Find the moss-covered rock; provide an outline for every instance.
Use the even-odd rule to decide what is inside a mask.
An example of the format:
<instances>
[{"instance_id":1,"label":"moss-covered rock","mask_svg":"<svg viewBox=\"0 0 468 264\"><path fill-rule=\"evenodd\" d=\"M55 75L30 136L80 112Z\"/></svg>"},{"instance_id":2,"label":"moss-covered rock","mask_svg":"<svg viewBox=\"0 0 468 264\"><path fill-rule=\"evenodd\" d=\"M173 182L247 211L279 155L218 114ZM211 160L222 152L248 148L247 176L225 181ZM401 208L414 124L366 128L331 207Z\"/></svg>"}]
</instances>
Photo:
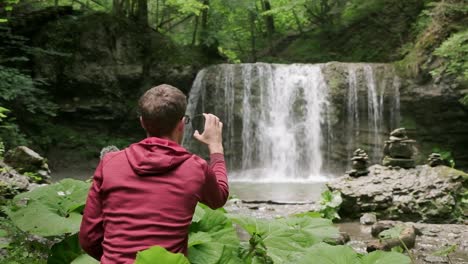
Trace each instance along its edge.
<instances>
[{"instance_id":1,"label":"moss-covered rock","mask_svg":"<svg viewBox=\"0 0 468 264\"><path fill-rule=\"evenodd\" d=\"M337 190L342 193L343 203L339 212L342 217L359 218L362 213L375 212L379 219L387 219L409 221L417 221L443 223L462 222L467 216L466 194L468 183L468 173L445 166L430 167L426 165L407 170L403 169L394 170L379 165L375 165L370 168L370 175L358 178L341 177L327 184L328 188L332 190Z\"/></svg>"}]
</instances>

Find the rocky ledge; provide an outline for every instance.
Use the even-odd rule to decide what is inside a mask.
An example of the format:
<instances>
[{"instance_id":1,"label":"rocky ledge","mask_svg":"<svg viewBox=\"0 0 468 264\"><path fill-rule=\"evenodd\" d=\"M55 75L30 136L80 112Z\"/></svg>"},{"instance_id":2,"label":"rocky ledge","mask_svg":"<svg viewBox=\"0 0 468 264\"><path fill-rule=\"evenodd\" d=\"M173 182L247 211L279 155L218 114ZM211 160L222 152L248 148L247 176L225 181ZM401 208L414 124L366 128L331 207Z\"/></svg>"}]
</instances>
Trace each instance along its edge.
<instances>
[{"instance_id":1,"label":"rocky ledge","mask_svg":"<svg viewBox=\"0 0 468 264\"><path fill-rule=\"evenodd\" d=\"M3 161L0 157L0 205L3 205L7 200L11 199L17 194L31 190L36 187L50 182L50 171L48 167L46 159L45 159L32 150L24 146L21 146L8 151Z\"/></svg>"},{"instance_id":2,"label":"rocky ledge","mask_svg":"<svg viewBox=\"0 0 468 264\"><path fill-rule=\"evenodd\" d=\"M408 169L392 168L379 165L374 165L369 168L369 175L356 178L346 175L326 184L331 191L337 190L342 193L343 202L339 213L342 217L359 218L363 213L370 212L376 213L379 219L383 219L435 223L447 223L462 222L468 217L468 210L465 195L468 183L468 174L446 166L431 167L426 165Z\"/></svg>"}]
</instances>

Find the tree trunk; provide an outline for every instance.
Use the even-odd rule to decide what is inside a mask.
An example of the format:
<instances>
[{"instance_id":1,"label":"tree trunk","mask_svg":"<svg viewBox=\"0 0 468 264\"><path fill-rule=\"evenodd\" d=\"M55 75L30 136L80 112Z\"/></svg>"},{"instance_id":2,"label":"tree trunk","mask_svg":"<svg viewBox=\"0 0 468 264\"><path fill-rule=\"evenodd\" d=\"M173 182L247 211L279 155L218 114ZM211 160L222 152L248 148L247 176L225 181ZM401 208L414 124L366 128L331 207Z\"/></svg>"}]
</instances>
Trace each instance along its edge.
<instances>
[{"instance_id":1,"label":"tree trunk","mask_svg":"<svg viewBox=\"0 0 468 264\"><path fill-rule=\"evenodd\" d=\"M157 27L159 19L159 9L160 7L159 0L157 0L156 3L155 18L155 27L157 31L158 28Z\"/></svg>"},{"instance_id":2,"label":"tree trunk","mask_svg":"<svg viewBox=\"0 0 468 264\"><path fill-rule=\"evenodd\" d=\"M117 16L121 15L122 13L122 11L120 7L121 7L121 1L117 0L113 0L113 2L112 13Z\"/></svg>"},{"instance_id":3,"label":"tree trunk","mask_svg":"<svg viewBox=\"0 0 468 264\"><path fill-rule=\"evenodd\" d=\"M199 20L199 16L196 16L195 21L194 29L192 37L192 41L191 45L194 46L196 43L197 39L197 35Z\"/></svg>"},{"instance_id":4,"label":"tree trunk","mask_svg":"<svg viewBox=\"0 0 468 264\"><path fill-rule=\"evenodd\" d=\"M137 20L137 22L142 26L148 26L148 4L147 0L138 0Z\"/></svg>"},{"instance_id":5,"label":"tree trunk","mask_svg":"<svg viewBox=\"0 0 468 264\"><path fill-rule=\"evenodd\" d=\"M249 11L250 28L251 38L251 56L252 62L256 62L257 61L256 54L256 44L255 25L255 14L253 11Z\"/></svg>"},{"instance_id":6,"label":"tree trunk","mask_svg":"<svg viewBox=\"0 0 468 264\"><path fill-rule=\"evenodd\" d=\"M201 27L199 39L199 42L202 42L207 39L209 30L208 21L208 14L209 10L210 9L206 8L202 11L201 18ZM203 3L205 6L209 6L210 4L209 0L203 0Z\"/></svg>"},{"instance_id":7,"label":"tree trunk","mask_svg":"<svg viewBox=\"0 0 468 264\"><path fill-rule=\"evenodd\" d=\"M274 18L272 15L268 15L266 16L265 17L265 23L267 31L267 32L271 37L275 32ZM262 3L263 11L270 11L271 9L271 5L269 0L262 0Z\"/></svg>"},{"instance_id":8,"label":"tree trunk","mask_svg":"<svg viewBox=\"0 0 468 264\"><path fill-rule=\"evenodd\" d=\"M266 28L268 41L269 45L269 54L271 55L273 51L273 36L275 31L274 20L273 16L271 15L266 15L268 16L264 16L264 20ZM263 12L264 11L270 11L271 9L271 5L269 1L269 0L261 0Z\"/></svg>"}]
</instances>

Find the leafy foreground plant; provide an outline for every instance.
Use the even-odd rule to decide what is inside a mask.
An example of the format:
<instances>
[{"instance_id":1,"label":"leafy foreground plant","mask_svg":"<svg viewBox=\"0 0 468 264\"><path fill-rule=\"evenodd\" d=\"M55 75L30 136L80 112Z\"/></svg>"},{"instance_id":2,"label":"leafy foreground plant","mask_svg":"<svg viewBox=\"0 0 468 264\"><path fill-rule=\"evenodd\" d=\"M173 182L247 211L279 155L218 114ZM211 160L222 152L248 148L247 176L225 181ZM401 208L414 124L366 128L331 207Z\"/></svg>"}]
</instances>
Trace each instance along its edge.
<instances>
[{"instance_id":1,"label":"leafy foreground plant","mask_svg":"<svg viewBox=\"0 0 468 264\"><path fill-rule=\"evenodd\" d=\"M137 254L136 264L143 264L149 263L180 264L190 263L195 264L238 264L301 263L368 264L377 263L381 264L410 263L409 257L395 252L374 252L368 255L360 255L348 246L330 246L322 241L331 241L337 238L339 234L338 229L332 225L331 220L320 218L315 214L307 213L286 218L271 220L256 219L244 216L227 214L224 209L213 210L201 204L196 208L189 234L187 258L180 254L173 254L160 247L152 247ZM31 192L20 194L14 198L10 207L4 210L18 228L27 233L40 236L56 242L49 251L47 263L52 264L60 263L89 264L98 263L94 259L83 253L79 245L77 234L81 220L81 215L85 202L89 184L82 181L66 179L55 184L38 188ZM235 228L234 224L248 233L249 237L241 241Z\"/></svg>"}]
</instances>

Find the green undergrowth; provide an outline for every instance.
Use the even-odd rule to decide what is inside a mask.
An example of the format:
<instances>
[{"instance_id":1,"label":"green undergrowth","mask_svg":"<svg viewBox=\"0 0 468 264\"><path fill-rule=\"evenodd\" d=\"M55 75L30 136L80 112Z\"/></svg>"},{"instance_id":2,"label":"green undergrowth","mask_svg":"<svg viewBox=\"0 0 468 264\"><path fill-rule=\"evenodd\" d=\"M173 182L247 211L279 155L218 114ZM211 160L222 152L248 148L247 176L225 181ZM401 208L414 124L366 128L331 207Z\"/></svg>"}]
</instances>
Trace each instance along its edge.
<instances>
[{"instance_id":1,"label":"green undergrowth","mask_svg":"<svg viewBox=\"0 0 468 264\"><path fill-rule=\"evenodd\" d=\"M334 246L335 242L339 235L339 231L329 219L321 218L319 213L305 213L277 219L260 219L228 213L223 209L213 210L200 203L196 208L190 228L188 246L188 256L170 253L158 246L138 253L136 263L180 263L207 264L300 263L357 263L410 263L409 258L403 254L392 252L374 252L370 254L359 254L348 246ZM0 226L0 235L9 237L1 245L5 255L0 254L0 263L98 263L83 252L79 246L77 234L78 233L87 193L90 183L71 179L65 179L57 183L38 188L30 192L17 195L3 210L5 217ZM336 195L328 194L325 204L338 199Z\"/></svg>"}]
</instances>

